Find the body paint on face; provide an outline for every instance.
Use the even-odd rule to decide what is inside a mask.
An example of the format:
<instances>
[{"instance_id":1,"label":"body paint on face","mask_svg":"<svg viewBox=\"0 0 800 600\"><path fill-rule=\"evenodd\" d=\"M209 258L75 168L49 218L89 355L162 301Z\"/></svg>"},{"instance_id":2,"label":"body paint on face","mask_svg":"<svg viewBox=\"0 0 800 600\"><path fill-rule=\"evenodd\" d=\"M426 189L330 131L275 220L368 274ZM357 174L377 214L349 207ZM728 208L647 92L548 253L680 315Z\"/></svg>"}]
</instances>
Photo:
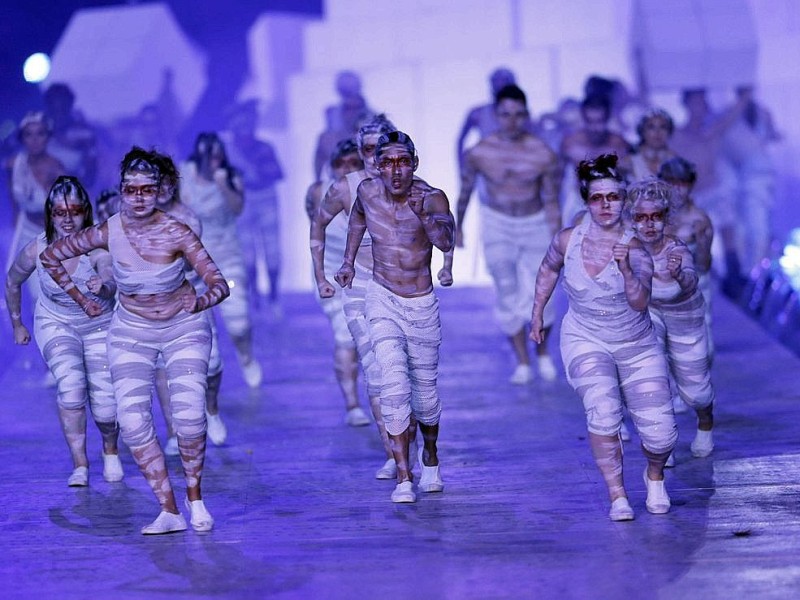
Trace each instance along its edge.
<instances>
[{"instance_id":1,"label":"body paint on face","mask_svg":"<svg viewBox=\"0 0 800 600\"><path fill-rule=\"evenodd\" d=\"M160 183L159 179L149 174L139 173L127 173L124 177L120 186L121 198L121 212L127 217L136 219L144 218L152 215L156 205Z\"/></svg>"},{"instance_id":2,"label":"body paint on face","mask_svg":"<svg viewBox=\"0 0 800 600\"><path fill-rule=\"evenodd\" d=\"M614 225L619 222L622 212L624 196L621 189L621 184L613 179L600 179L592 181L589 185L588 194L586 205L589 213L593 221L602 226L607 226Z\"/></svg>"},{"instance_id":3,"label":"body paint on face","mask_svg":"<svg viewBox=\"0 0 800 600\"><path fill-rule=\"evenodd\" d=\"M51 212L52 223L58 239L66 237L84 228L85 214L85 209L81 201L74 196L65 196L62 202L56 203Z\"/></svg>"}]
</instances>

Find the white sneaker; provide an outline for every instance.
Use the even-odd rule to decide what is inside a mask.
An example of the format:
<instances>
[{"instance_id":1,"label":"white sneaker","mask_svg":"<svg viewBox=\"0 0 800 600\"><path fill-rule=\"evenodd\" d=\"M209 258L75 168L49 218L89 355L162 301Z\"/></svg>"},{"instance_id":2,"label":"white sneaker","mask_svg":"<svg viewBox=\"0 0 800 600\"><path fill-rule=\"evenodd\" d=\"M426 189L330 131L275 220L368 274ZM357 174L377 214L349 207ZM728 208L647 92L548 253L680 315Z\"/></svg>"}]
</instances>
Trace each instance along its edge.
<instances>
[{"instance_id":1,"label":"white sneaker","mask_svg":"<svg viewBox=\"0 0 800 600\"><path fill-rule=\"evenodd\" d=\"M207 421L207 435L208 437L214 445L219 446L225 442L227 435L227 429L219 414L213 415L206 413Z\"/></svg>"},{"instance_id":2,"label":"white sneaker","mask_svg":"<svg viewBox=\"0 0 800 600\"><path fill-rule=\"evenodd\" d=\"M122 465L118 454L107 454L103 453L102 457L104 462L103 475L104 479L108 482L118 482L122 480L124 476Z\"/></svg>"},{"instance_id":3,"label":"white sneaker","mask_svg":"<svg viewBox=\"0 0 800 600\"><path fill-rule=\"evenodd\" d=\"M632 508L629 503L628 499L624 497L619 497L612 504L609 513L610 520L617 522L634 520L635 515Z\"/></svg>"},{"instance_id":4,"label":"white sneaker","mask_svg":"<svg viewBox=\"0 0 800 600\"><path fill-rule=\"evenodd\" d=\"M262 382L263 376L261 367L257 360L253 358L246 364L242 364L241 367L244 380L251 389L259 388Z\"/></svg>"},{"instance_id":5,"label":"white sneaker","mask_svg":"<svg viewBox=\"0 0 800 600\"><path fill-rule=\"evenodd\" d=\"M384 465L377 470L375 476L376 479L383 480L395 479L397 475L397 469L396 462L394 458L389 458L384 464Z\"/></svg>"},{"instance_id":6,"label":"white sneaker","mask_svg":"<svg viewBox=\"0 0 800 600\"><path fill-rule=\"evenodd\" d=\"M529 383L533 380L533 373L530 365L524 364L518 364L509 381L514 385L525 385Z\"/></svg>"},{"instance_id":7,"label":"white sneaker","mask_svg":"<svg viewBox=\"0 0 800 600\"><path fill-rule=\"evenodd\" d=\"M413 490L413 483L410 481L405 481L398 484L393 492L392 491L391 498L392 502L397 503L412 503L416 502L416 495Z\"/></svg>"},{"instance_id":8,"label":"white sneaker","mask_svg":"<svg viewBox=\"0 0 800 600\"><path fill-rule=\"evenodd\" d=\"M357 427L369 425L371 421L364 411L360 407L356 406L347 411L345 420L347 425L354 427Z\"/></svg>"},{"instance_id":9,"label":"white sneaker","mask_svg":"<svg viewBox=\"0 0 800 600\"><path fill-rule=\"evenodd\" d=\"M703 431L698 429L695 437L690 446L693 457L703 458L708 456L712 453L714 448L713 437L713 431Z\"/></svg>"},{"instance_id":10,"label":"white sneaker","mask_svg":"<svg viewBox=\"0 0 800 600\"><path fill-rule=\"evenodd\" d=\"M186 530L186 523L184 517L180 514L174 514L163 510L152 523L143 527L140 532L144 535L156 535L177 532Z\"/></svg>"},{"instance_id":11,"label":"white sneaker","mask_svg":"<svg viewBox=\"0 0 800 600\"><path fill-rule=\"evenodd\" d=\"M189 510L191 515L190 522L194 530L200 532L208 532L213 528L214 520L206 508L204 504L203 500L189 501L187 497L185 500L185 507Z\"/></svg>"},{"instance_id":12,"label":"white sneaker","mask_svg":"<svg viewBox=\"0 0 800 600\"><path fill-rule=\"evenodd\" d=\"M165 455L170 456L179 456L180 454L176 435L168 438L168 440L164 448Z\"/></svg>"},{"instance_id":13,"label":"white sneaker","mask_svg":"<svg viewBox=\"0 0 800 600\"><path fill-rule=\"evenodd\" d=\"M88 467L81 466L76 468L68 479L68 487L84 487L88 486Z\"/></svg>"},{"instance_id":14,"label":"white sneaker","mask_svg":"<svg viewBox=\"0 0 800 600\"><path fill-rule=\"evenodd\" d=\"M621 441L626 442L631 441L631 435L629 430L623 420L620 425L619 433Z\"/></svg>"},{"instance_id":15,"label":"white sneaker","mask_svg":"<svg viewBox=\"0 0 800 600\"><path fill-rule=\"evenodd\" d=\"M670 499L666 491L664 480L656 481L649 479L646 467L643 476L646 486L647 493L646 506L647 510L653 514L664 514L670 511L671 504Z\"/></svg>"},{"instance_id":16,"label":"white sneaker","mask_svg":"<svg viewBox=\"0 0 800 600\"><path fill-rule=\"evenodd\" d=\"M421 472L420 479L418 485L418 489L423 492L428 493L442 492L444 487L443 481L440 474L439 465L431 466L426 466L423 461L423 448L419 447L418 460Z\"/></svg>"},{"instance_id":17,"label":"white sneaker","mask_svg":"<svg viewBox=\"0 0 800 600\"><path fill-rule=\"evenodd\" d=\"M558 375L555 365L551 357L547 355L542 355L538 357L538 364L539 374L542 380L550 382L556 380Z\"/></svg>"}]
</instances>

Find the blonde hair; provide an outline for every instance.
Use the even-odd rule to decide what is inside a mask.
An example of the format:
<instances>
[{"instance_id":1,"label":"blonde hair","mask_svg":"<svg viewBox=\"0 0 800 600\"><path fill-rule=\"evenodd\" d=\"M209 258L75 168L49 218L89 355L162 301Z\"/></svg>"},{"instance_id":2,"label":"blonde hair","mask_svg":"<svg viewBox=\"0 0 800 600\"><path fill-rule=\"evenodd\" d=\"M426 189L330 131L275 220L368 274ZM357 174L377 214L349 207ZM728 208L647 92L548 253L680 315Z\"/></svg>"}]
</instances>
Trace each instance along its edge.
<instances>
[{"instance_id":1,"label":"blonde hair","mask_svg":"<svg viewBox=\"0 0 800 600\"><path fill-rule=\"evenodd\" d=\"M641 201L653 201L668 217L672 192L672 187L666 182L655 177L648 177L648 178L638 181L628 187L627 196L623 210L625 218L629 221L632 220L634 209L636 204Z\"/></svg>"}]
</instances>

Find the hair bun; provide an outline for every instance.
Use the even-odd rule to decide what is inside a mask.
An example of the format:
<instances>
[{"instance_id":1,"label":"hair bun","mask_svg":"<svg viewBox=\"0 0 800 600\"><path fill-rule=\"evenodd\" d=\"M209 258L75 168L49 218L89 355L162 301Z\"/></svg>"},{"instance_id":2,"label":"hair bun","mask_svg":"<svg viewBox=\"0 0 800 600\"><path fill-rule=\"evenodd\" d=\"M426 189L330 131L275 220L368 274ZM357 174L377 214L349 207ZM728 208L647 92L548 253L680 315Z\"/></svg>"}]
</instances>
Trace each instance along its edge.
<instances>
[{"instance_id":1,"label":"hair bun","mask_svg":"<svg viewBox=\"0 0 800 600\"><path fill-rule=\"evenodd\" d=\"M578 177L582 180L588 180L608 177L617 179L619 176L616 170L618 160L618 156L612 153L599 155L593 159L588 159L580 162L577 168Z\"/></svg>"}]
</instances>

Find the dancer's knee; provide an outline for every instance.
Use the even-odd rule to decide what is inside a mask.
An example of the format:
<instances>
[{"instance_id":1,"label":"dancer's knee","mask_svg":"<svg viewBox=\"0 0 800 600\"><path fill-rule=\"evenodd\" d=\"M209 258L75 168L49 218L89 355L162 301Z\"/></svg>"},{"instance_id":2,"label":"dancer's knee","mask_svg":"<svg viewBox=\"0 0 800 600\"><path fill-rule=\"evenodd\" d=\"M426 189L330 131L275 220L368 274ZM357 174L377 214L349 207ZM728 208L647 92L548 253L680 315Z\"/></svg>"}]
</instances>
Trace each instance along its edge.
<instances>
[{"instance_id":1,"label":"dancer's knee","mask_svg":"<svg viewBox=\"0 0 800 600\"><path fill-rule=\"evenodd\" d=\"M60 408L68 410L77 410L85 408L88 399L86 387L79 387L79 388L63 391L59 390L57 398L57 403Z\"/></svg>"}]
</instances>

